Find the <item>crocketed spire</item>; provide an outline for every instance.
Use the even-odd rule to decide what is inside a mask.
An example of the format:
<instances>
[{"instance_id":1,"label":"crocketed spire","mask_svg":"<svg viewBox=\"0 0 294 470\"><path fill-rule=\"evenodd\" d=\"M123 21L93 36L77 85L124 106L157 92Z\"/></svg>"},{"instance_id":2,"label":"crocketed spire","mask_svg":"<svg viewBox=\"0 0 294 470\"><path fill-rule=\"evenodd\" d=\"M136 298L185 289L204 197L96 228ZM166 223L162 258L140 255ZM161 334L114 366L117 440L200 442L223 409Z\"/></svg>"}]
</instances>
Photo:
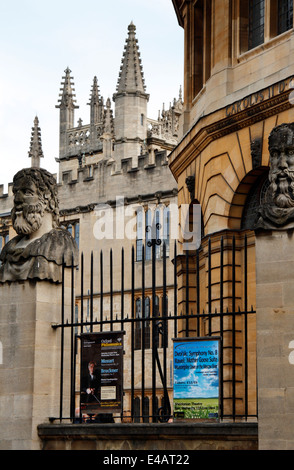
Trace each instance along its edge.
<instances>
[{"instance_id":1,"label":"crocketed spire","mask_svg":"<svg viewBox=\"0 0 294 470\"><path fill-rule=\"evenodd\" d=\"M40 130L38 117L36 116L34 120L34 126L32 129L30 147L30 149L28 153L29 157L32 158L31 163L31 167L38 168L40 168L40 158L44 157L42 149L41 136L41 130Z\"/></svg>"},{"instance_id":2,"label":"crocketed spire","mask_svg":"<svg viewBox=\"0 0 294 470\"><path fill-rule=\"evenodd\" d=\"M68 107L74 108L78 108L78 106L74 104L76 102L73 85L71 74L71 70L67 67L65 71L65 76L61 78L63 78L62 86L64 86L59 90L62 92L59 96L62 98L58 100L60 104L56 106L57 108Z\"/></svg>"},{"instance_id":3,"label":"crocketed spire","mask_svg":"<svg viewBox=\"0 0 294 470\"><path fill-rule=\"evenodd\" d=\"M104 105L103 98L104 97L100 96L98 82L96 75L93 80L93 83L90 98L90 102L87 104L91 106L91 124L96 124L102 121L103 119L104 109Z\"/></svg>"},{"instance_id":4,"label":"crocketed spire","mask_svg":"<svg viewBox=\"0 0 294 470\"><path fill-rule=\"evenodd\" d=\"M141 62L139 49L138 45L138 41L136 38L136 28L132 21L128 27L128 36L125 45L123 54L122 63L120 70L116 91L118 93L138 92L145 93L145 85Z\"/></svg>"}]
</instances>

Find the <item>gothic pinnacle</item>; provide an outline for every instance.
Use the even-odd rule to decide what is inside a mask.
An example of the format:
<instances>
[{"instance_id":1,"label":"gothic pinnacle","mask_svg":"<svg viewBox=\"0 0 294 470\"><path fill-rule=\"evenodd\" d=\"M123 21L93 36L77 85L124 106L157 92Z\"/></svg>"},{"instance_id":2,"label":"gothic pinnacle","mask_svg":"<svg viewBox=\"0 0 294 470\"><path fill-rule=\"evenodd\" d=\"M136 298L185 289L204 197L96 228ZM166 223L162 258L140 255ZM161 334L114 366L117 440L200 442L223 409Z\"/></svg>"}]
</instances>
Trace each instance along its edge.
<instances>
[{"instance_id":1,"label":"gothic pinnacle","mask_svg":"<svg viewBox=\"0 0 294 470\"><path fill-rule=\"evenodd\" d=\"M71 71L68 66L65 71L65 76L61 77L64 81L61 83L63 87L60 90L62 93L58 95L62 98L58 100L60 104L56 106L57 108L66 107L78 108L78 106L74 104L76 102L73 85L71 74Z\"/></svg>"},{"instance_id":2,"label":"gothic pinnacle","mask_svg":"<svg viewBox=\"0 0 294 470\"><path fill-rule=\"evenodd\" d=\"M99 94L99 90L97 77L95 76L93 80L93 83L90 98L90 103L88 103L89 105L98 104L99 102L100 95Z\"/></svg>"},{"instance_id":3,"label":"gothic pinnacle","mask_svg":"<svg viewBox=\"0 0 294 470\"><path fill-rule=\"evenodd\" d=\"M32 158L31 163L31 167L40 168L40 158L44 157L42 149L41 136L41 132L40 130L38 117L36 116L34 120L34 126L32 129L30 147L30 149L28 153L29 157Z\"/></svg>"},{"instance_id":4,"label":"gothic pinnacle","mask_svg":"<svg viewBox=\"0 0 294 470\"><path fill-rule=\"evenodd\" d=\"M138 44L135 33L136 28L132 21L128 27L128 36L126 40L123 54L122 63L120 70L117 86L116 93L129 93L140 92L145 94L146 89L144 79L139 49Z\"/></svg>"}]
</instances>

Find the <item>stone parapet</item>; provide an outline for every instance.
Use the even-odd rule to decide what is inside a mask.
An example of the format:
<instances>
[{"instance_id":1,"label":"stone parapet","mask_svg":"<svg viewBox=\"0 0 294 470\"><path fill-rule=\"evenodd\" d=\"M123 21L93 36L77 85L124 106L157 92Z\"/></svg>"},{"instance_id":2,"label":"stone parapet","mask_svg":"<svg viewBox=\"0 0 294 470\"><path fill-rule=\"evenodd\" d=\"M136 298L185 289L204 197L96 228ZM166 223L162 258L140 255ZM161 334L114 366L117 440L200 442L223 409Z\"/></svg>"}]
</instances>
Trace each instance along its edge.
<instances>
[{"instance_id":1,"label":"stone parapet","mask_svg":"<svg viewBox=\"0 0 294 470\"><path fill-rule=\"evenodd\" d=\"M110 450L166 450L257 450L257 423L171 423L165 424L129 423L115 424L42 424L38 426L38 433L41 440L43 450Z\"/></svg>"}]
</instances>

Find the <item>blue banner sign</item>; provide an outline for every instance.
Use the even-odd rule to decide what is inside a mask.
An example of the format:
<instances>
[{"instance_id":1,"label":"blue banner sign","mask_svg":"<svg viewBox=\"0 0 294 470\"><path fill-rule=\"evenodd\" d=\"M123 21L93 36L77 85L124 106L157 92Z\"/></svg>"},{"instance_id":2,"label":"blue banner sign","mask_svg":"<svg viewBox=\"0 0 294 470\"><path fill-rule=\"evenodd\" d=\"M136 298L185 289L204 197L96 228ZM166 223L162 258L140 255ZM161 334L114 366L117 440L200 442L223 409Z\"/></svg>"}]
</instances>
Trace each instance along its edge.
<instances>
[{"instance_id":1,"label":"blue banner sign","mask_svg":"<svg viewBox=\"0 0 294 470\"><path fill-rule=\"evenodd\" d=\"M173 356L173 375L174 379L173 394L173 407L175 419L197 419L202 420L217 419L219 415L219 372L220 340L217 338L180 338L174 339Z\"/></svg>"}]
</instances>

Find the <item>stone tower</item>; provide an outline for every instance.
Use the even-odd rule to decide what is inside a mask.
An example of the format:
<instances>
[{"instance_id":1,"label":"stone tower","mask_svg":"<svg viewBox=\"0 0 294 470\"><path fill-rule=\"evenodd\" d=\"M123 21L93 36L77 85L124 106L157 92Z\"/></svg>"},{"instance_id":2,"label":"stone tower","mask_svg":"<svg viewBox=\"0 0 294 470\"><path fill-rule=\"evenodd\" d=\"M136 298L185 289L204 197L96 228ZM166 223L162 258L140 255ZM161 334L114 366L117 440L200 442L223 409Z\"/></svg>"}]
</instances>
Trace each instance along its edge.
<instances>
[{"instance_id":1,"label":"stone tower","mask_svg":"<svg viewBox=\"0 0 294 470\"><path fill-rule=\"evenodd\" d=\"M138 156L143 153L147 135L147 104L150 97L146 92L138 44L136 37L136 27L132 22L128 27L128 36L126 41L116 91L112 98L115 103L115 134L114 157L119 171L122 159L127 157L132 159L132 167L138 167Z\"/></svg>"}]
</instances>

